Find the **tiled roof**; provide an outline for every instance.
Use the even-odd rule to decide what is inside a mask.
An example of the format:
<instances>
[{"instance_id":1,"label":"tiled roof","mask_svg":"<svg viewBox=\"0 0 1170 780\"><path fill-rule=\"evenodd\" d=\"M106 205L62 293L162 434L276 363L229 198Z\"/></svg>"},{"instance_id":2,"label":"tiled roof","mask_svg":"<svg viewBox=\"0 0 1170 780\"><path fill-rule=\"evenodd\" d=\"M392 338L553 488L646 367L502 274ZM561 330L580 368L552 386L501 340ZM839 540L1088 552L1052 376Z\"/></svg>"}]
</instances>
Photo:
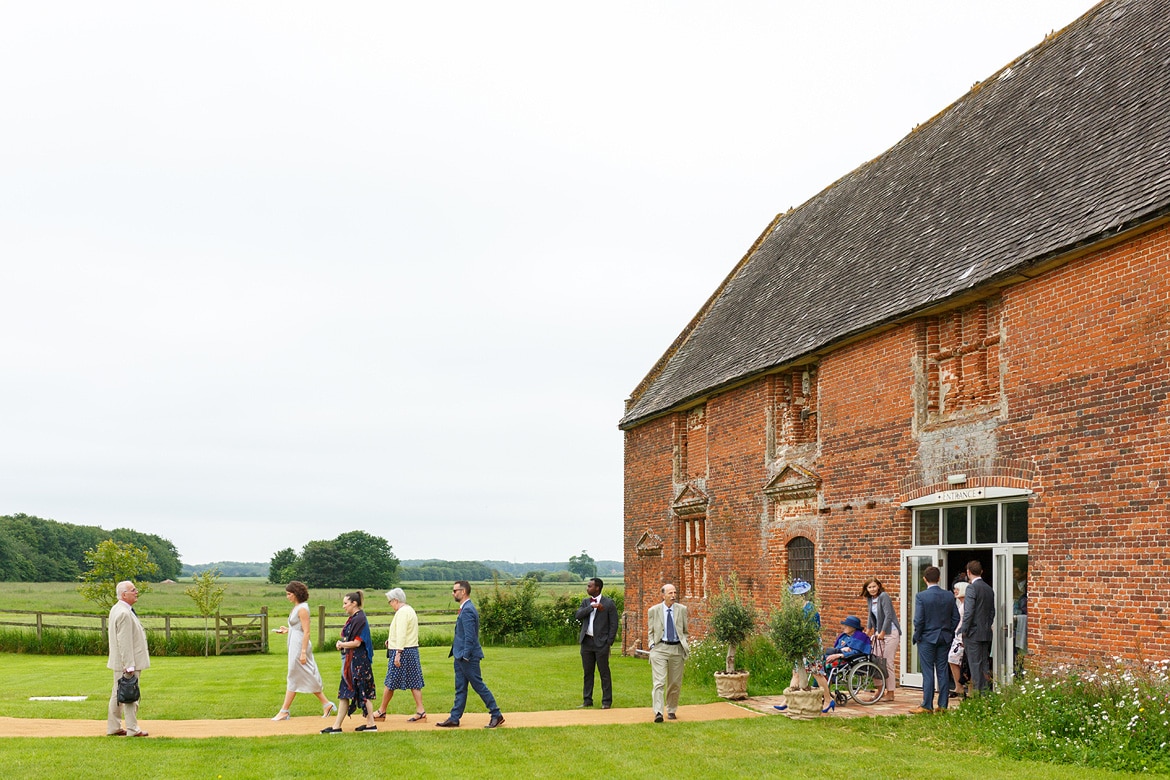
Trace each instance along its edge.
<instances>
[{"instance_id":1,"label":"tiled roof","mask_svg":"<svg viewBox=\"0 0 1170 780\"><path fill-rule=\"evenodd\" d=\"M1070 249L1095 242L1170 211L1170 4L1164 0L1117 0L1104 2L1000 71L876 159L850 173L800 207L776 220L635 391L620 425L625 429L681 404L964 293Z\"/></svg>"}]
</instances>

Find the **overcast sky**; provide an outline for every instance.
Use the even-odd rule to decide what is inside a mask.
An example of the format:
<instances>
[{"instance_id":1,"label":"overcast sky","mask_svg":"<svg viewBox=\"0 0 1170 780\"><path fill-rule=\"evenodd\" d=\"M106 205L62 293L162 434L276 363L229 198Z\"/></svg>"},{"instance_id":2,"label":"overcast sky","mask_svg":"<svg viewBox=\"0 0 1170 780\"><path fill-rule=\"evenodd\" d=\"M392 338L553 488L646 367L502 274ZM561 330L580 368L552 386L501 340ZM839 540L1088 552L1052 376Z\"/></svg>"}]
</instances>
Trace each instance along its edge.
<instances>
[{"instance_id":1,"label":"overcast sky","mask_svg":"<svg viewBox=\"0 0 1170 780\"><path fill-rule=\"evenodd\" d=\"M355 529L386 537L400 558L564 560L584 548L597 559L622 557L622 434L616 427L625 399L777 212L800 204L874 156L1093 4L1087 0L947 2L659 2L41 3L4 0L0 10L0 514L25 513L65 522L156 533L174 541L185 563L269 559L275 550Z\"/></svg>"}]
</instances>

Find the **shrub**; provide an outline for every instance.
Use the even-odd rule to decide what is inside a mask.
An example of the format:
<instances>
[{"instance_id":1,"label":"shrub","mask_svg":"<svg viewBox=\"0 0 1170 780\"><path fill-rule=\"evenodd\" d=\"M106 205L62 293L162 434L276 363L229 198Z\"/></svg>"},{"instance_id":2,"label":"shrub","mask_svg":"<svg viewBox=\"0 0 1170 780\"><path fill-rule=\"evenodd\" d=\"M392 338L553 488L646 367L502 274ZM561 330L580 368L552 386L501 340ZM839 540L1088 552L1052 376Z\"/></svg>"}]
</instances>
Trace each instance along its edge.
<instances>
[{"instance_id":1,"label":"shrub","mask_svg":"<svg viewBox=\"0 0 1170 780\"><path fill-rule=\"evenodd\" d=\"M758 612L752 602L742 599L738 591L738 581L737 574L732 572L726 581L720 579L720 591L712 600L712 608L710 620L712 634L716 640L727 645L724 670L727 675L736 672L736 648L756 631Z\"/></svg>"},{"instance_id":2,"label":"shrub","mask_svg":"<svg viewBox=\"0 0 1170 780\"><path fill-rule=\"evenodd\" d=\"M1060 667L1050 673L1019 675L1015 683L997 692L967 700L958 713L975 740L995 745L1002 755L1128 771L1169 772L1170 764L1170 661L1153 662L1141 667L1117 658L1092 670Z\"/></svg>"},{"instance_id":3,"label":"shrub","mask_svg":"<svg viewBox=\"0 0 1170 780\"><path fill-rule=\"evenodd\" d=\"M802 662L819 654L821 645L820 629L817 604L814 595L807 596L792 593L790 583L781 590L780 606L772 614L769 621L769 634L777 652L777 660L784 667L790 670L801 666Z\"/></svg>"},{"instance_id":4,"label":"shrub","mask_svg":"<svg viewBox=\"0 0 1170 780\"><path fill-rule=\"evenodd\" d=\"M493 591L479 604L481 622L481 637L486 644L535 647L576 643L580 625L574 616L580 600L574 595L563 594L552 603L537 604L539 589L534 579L525 579L511 587L503 587L496 581Z\"/></svg>"},{"instance_id":5,"label":"shrub","mask_svg":"<svg viewBox=\"0 0 1170 780\"><path fill-rule=\"evenodd\" d=\"M751 673L748 687L750 695L762 695L780 692L788 685L793 669L781 662L775 648L765 636L757 635L748 638L738 649L737 660L741 668ZM727 646L711 637L700 640L692 641L683 676L689 684L714 689L713 673L725 670Z\"/></svg>"}]
</instances>

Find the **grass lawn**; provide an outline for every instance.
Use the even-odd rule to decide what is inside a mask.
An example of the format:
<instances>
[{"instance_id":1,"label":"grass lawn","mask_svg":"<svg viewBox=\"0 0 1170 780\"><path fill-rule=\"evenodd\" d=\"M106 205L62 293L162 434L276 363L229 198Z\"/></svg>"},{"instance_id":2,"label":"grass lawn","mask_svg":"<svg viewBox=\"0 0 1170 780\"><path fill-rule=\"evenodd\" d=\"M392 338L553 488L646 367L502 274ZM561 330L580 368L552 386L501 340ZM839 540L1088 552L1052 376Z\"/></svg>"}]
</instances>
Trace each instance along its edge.
<instances>
[{"instance_id":1,"label":"grass lawn","mask_svg":"<svg viewBox=\"0 0 1170 780\"><path fill-rule=\"evenodd\" d=\"M142 718L179 719L269 717L276 713L283 697L286 663L284 638L274 640L274 652L266 655L211 657L167 657L152 659L152 666L142 676ZM103 658L7 654L0 656L5 684L0 687L0 716L39 718L104 718L111 679ZM567 709L581 702L580 654L576 645L541 649L485 647L484 677L505 712ZM426 685L423 691L427 712L440 713L450 709L455 681L447 647L424 647L420 649ZM612 661L616 707L649 707L649 669L646 660L616 656ZM327 695L334 700L341 671L339 652L316 653ZM712 685L710 691L684 686L682 704L717 702ZM313 696L302 693L293 701L292 716L320 712ZM87 695L87 702L29 702L29 696ZM400 691L392 701L391 712L406 714L413 712L413 699ZM375 659L375 678L380 687L387 663L384 649ZM468 710L483 706L472 693Z\"/></svg>"},{"instance_id":2,"label":"grass lawn","mask_svg":"<svg viewBox=\"0 0 1170 780\"><path fill-rule=\"evenodd\" d=\"M507 778L544 777L779 777L812 778L850 776L956 779L1009 777L1013 780L1118 777L1122 774L1004 759L983 752L966 737L961 718L824 719L800 723L779 716L726 722L652 724L649 720L650 671L644 659L613 658L615 706L646 708L647 723L630 726L441 731L305 737L117 740L104 737L61 739L0 738L0 757L8 777L131 776L146 778L311 778L355 773L448 778L472 775ZM143 719L269 717L278 709L283 692L285 656L278 652L267 656L209 658L159 658L143 676ZM99 658L0 655L4 684L0 689L0 716L92 719L96 734L103 734L110 675ZM483 672L505 712L572 708L580 698L580 660L576 646L541 649L488 648ZM427 711L439 715L449 708L453 693L453 673L444 648L422 648ZM335 693L340 663L337 653L318 654L329 694ZM712 686L684 684L682 704L716 701ZM85 703L28 702L29 695L89 695ZM294 704L294 716L319 713L315 699L302 694ZM397 695L391 712L405 714L413 710L409 695ZM475 695L469 698L469 712L483 707ZM384 654L378 661L378 677L385 672ZM663 758L667 745L673 761Z\"/></svg>"},{"instance_id":3,"label":"grass lawn","mask_svg":"<svg viewBox=\"0 0 1170 780\"><path fill-rule=\"evenodd\" d=\"M942 718L794 721L779 717L717 722L557 728L440 731L251 739L148 739L139 741L101 737L64 739L0 739L0 760L4 761L7 776L182 778L322 778L344 775L434 778L586 778L637 777L706 778L809 778L852 777L963 780L974 778L1010 778L1014 780L1093 780L1128 776L1124 774L1012 760L979 754L966 745L962 731Z\"/></svg>"}]
</instances>

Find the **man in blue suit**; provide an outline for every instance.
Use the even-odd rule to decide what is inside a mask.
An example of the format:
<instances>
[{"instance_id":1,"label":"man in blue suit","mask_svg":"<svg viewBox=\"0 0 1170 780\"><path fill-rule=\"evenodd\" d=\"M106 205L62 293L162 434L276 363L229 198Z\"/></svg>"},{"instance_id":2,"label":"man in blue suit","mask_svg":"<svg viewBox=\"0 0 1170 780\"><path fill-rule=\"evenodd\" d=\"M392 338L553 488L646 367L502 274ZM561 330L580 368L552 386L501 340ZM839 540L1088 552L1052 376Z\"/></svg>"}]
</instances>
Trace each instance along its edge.
<instances>
[{"instance_id":1,"label":"man in blue suit","mask_svg":"<svg viewBox=\"0 0 1170 780\"><path fill-rule=\"evenodd\" d=\"M912 642L917 643L923 678L923 703L911 712L928 713L933 712L934 696L936 685L938 690L938 712L944 712L948 709L950 679L947 655L960 619L956 599L952 593L939 587L940 571L936 566L926 568L923 578L928 587L915 596Z\"/></svg>"},{"instance_id":2,"label":"man in blue suit","mask_svg":"<svg viewBox=\"0 0 1170 780\"><path fill-rule=\"evenodd\" d=\"M456 694L449 718L435 725L439 727L458 727L466 705L468 685L474 689L483 701L491 716L487 728L496 728L504 723L504 719L491 692L481 678L480 662L484 655L479 639L479 614L470 599L471 585L463 580L454 582L452 593L460 608L455 627L453 644L448 656L454 659L455 684Z\"/></svg>"}]
</instances>

